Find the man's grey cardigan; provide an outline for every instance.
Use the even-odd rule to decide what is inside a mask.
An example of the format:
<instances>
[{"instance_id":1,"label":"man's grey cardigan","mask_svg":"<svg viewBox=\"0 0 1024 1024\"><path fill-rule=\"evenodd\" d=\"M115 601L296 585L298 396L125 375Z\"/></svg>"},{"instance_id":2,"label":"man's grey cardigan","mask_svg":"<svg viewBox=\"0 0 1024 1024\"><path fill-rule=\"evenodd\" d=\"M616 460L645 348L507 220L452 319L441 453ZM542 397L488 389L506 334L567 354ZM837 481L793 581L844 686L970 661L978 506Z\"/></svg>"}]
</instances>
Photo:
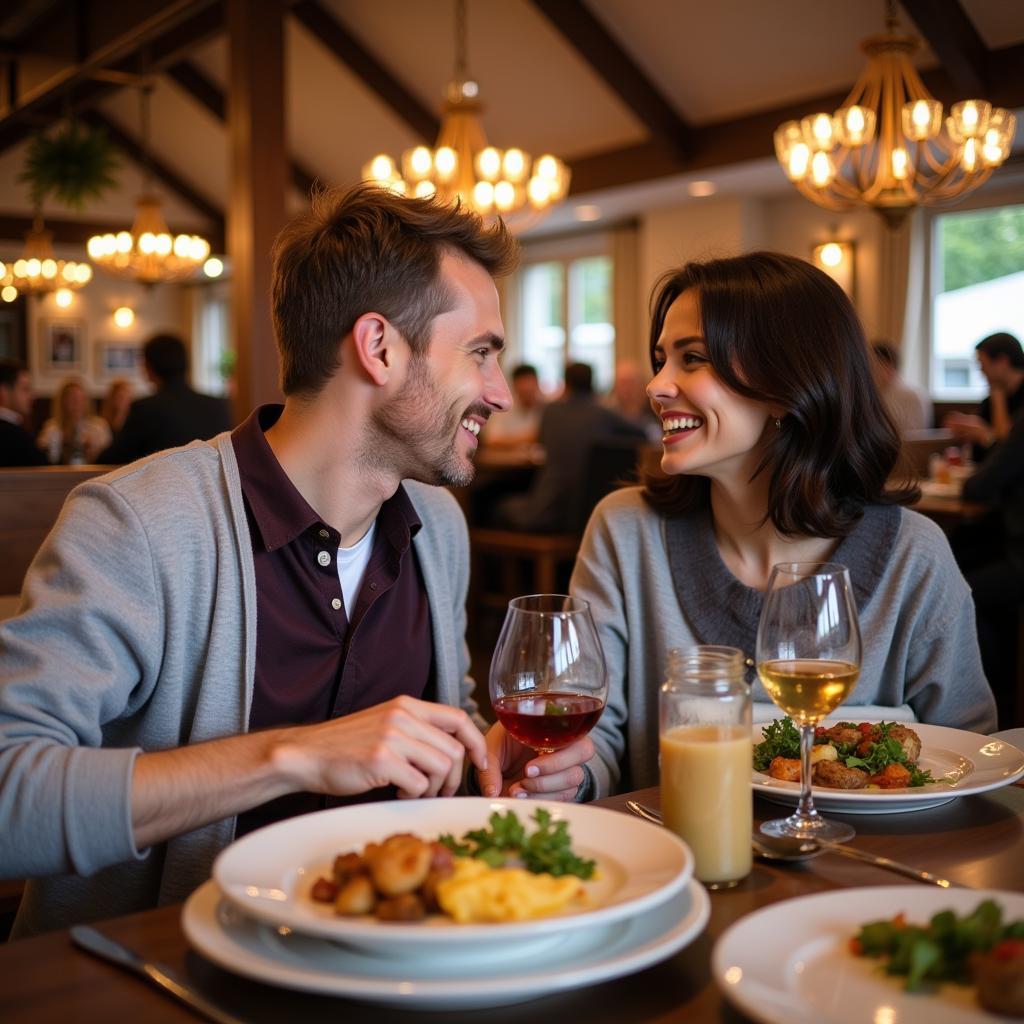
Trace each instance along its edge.
<instances>
[{"instance_id":1,"label":"man's grey cardigan","mask_svg":"<svg viewBox=\"0 0 1024 1024\"><path fill-rule=\"evenodd\" d=\"M209 875L213 858L233 838L235 818L219 821L144 852L135 849L130 809L132 766L139 752L174 748L246 731L253 690L257 608L252 547L230 434L211 440L164 452L82 484L72 494L27 574L19 616L0 624L0 877L33 876L14 929L20 935L181 900ZM437 701L465 708L482 725L472 700L464 633L469 564L467 525L453 497L443 489L408 482L405 486L424 525L413 541L430 604Z\"/></svg>"}]
</instances>

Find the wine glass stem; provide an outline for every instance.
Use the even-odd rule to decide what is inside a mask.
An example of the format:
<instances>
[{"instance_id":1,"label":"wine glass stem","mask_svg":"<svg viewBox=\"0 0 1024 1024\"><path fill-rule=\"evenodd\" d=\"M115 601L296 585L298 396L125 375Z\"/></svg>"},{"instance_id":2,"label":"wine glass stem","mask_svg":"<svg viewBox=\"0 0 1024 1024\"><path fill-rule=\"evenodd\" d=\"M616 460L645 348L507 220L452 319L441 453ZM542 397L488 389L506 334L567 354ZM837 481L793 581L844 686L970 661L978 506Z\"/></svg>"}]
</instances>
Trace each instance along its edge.
<instances>
[{"instance_id":1,"label":"wine glass stem","mask_svg":"<svg viewBox=\"0 0 1024 1024\"><path fill-rule=\"evenodd\" d=\"M811 755L814 742L814 724L801 724L800 732L801 788L797 816L802 819L817 819L818 815L813 805Z\"/></svg>"}]
</instances>

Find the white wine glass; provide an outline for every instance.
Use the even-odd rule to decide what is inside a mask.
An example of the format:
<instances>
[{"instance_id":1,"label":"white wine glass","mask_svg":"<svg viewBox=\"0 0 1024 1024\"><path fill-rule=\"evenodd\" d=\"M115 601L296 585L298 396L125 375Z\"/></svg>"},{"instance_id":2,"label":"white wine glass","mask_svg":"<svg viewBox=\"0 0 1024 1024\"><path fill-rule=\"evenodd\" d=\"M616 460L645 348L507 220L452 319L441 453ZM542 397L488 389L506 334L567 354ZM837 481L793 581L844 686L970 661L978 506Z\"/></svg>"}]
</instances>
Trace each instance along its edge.
<instances>
[{"instance_id":1,"label":"white wine glass","mask_svg":"<svg viewBox=\"0 0 1024 1024\"><path fill-rule=\"evenodd\" d=\"M586 735L598 720L604 708L607 689L605 660L588 601L565 595L538 594L512 599L492 659L490 674L490 696L494 713L509 734L525 745L541 753L557 750Z\"/></svg>"},{"instance_id":2,"label":"white wine glass","mask_svg":"<svg viewBox=\"0 0 1024 1024\"><path fill-rule=\"evenodd\" d=\"M811 756L815 727L851 694L859 677L861 660L861 635L848 569L836 563L780 563L773 567L764 600L756 639L756 658L758 675L773 702L794 720L800 731L801 789L797 810L791 817L765 822L760 829L768 835L844 842L853 837L854 829L847 824L823 819L812 804Z\"/></svg>"}]
</instances>

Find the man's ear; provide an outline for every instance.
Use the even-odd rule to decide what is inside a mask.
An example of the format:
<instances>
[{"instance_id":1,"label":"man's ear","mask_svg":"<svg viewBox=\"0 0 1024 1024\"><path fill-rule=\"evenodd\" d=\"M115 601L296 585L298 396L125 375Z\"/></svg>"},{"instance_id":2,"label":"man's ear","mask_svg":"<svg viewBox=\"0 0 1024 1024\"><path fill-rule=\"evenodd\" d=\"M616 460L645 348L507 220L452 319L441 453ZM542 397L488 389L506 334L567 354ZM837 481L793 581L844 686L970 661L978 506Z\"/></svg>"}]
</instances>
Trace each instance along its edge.
<instances>
[{"instance_id":1,"label":"man's ear","mask_svg":"<svg viewBox=\"0 0 1024 1024\"><path fill-rule=\"evenodd\" d=\"M370 312L364 314L357 319L352 329L353 350L356 358L363 370L376 385L386 385L395 371L401 335L395 330L387 319L378 313Z\"/></svg>"}]
</instances>

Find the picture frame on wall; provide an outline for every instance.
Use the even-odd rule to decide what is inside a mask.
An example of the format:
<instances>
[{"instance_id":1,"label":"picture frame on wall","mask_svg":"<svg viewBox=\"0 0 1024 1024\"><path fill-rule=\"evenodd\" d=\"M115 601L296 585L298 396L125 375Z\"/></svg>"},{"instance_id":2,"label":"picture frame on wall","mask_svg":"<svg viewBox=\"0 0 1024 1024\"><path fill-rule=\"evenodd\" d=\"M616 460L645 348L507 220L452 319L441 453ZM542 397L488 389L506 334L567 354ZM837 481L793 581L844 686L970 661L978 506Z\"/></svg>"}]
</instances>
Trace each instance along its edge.
<instances>
[{"instance_id":1,"label":"picture frame on wall","mask_svg":"<svg viewBox=\"0 0 1024 1024\"><path fill-rule=\"evenodd\" d=\"M56 374L81 373L84 369L85 322L81 320L62 319L45 321L41 324L41 351L43 368L48 372Z\"/></svg>"},{"instance_id":2,"label":"picture frame on wall","mask_svg":"<svg viewBox=\"0 0 1024 1024\"><path fill-rule=\"evenodd\" d=\"M96 348L96 362L95 375L100 382L108 383L117 378L124 378L139 383L142 379L142 348L137 342L111 342L99 343Z\"/></svg>"}]
</instances>

